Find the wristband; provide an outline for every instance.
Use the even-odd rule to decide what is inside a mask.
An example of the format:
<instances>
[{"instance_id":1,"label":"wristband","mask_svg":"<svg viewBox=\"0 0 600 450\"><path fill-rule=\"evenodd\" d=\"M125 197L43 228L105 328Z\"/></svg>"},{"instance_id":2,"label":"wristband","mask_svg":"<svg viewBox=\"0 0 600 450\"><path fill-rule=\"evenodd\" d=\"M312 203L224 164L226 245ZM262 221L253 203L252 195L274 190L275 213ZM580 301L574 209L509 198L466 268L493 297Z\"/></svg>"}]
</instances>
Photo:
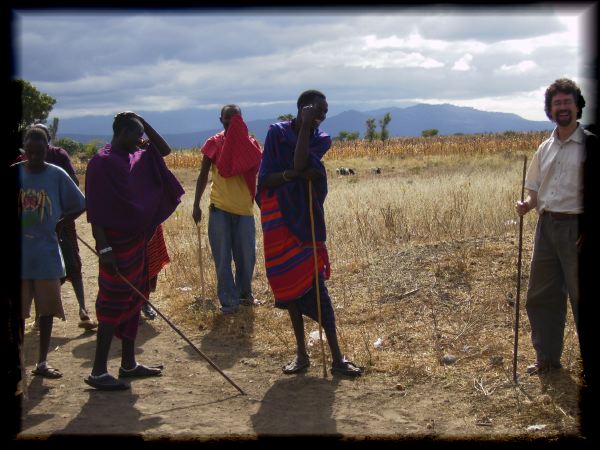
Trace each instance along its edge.
<instances>
[{"instance_id":1,"label":"wristband","mask_svg":"<svg viewBox=\"0 0 600 450\"><path fill-rule=\"evenodd\" d=\"M98 251L100 252L97 252L101 255L105 254L112 251L112 247L109 246L109 247L104 248Z\"/></svg>"}]
</instances>

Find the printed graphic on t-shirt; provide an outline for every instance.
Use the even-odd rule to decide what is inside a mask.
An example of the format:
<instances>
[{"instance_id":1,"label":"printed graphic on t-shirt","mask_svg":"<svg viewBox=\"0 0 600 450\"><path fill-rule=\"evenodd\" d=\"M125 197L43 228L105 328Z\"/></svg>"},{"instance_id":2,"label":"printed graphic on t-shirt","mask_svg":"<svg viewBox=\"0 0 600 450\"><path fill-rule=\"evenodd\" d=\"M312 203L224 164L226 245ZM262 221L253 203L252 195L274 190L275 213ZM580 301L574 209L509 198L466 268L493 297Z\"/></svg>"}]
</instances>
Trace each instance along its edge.
<instances>
[{"instance_id":1,"label":"printed graphic on t-shirt","mask_svg":"<svg viewBox=\"0 0 600 450\"><path fill-rule=\"evenodd\" d=\"M39 190L22 188L19 192L18 203L18 210L22 220L22 227L28 227L40 224L47 218L52 217L52 201L44 189Z\"/></svg>"}]
</instances>

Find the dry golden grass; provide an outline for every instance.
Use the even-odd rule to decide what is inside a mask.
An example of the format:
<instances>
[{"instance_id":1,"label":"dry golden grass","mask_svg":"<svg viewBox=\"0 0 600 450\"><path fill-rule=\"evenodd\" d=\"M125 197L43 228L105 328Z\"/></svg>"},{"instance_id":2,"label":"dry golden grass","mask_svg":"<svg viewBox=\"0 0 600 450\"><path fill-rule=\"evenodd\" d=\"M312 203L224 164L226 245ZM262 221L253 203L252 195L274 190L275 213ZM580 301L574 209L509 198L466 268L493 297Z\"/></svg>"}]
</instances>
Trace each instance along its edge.
<instances>
[{"instance_id":1,"label":"dry golden grass","mask_svg":"<svg viewBox=\"0 0 600 450\"><path fill-rule=\"evenodd\" d=\"M380 141L368 142L364 140L358 140L351 142L344 142L334 141L330 150L325 157L325 161L346 161L347 165L353 167L352 160L356 161L361 160L360 165L376 159L381 167L387 167L399 159L411 156L422 157L427 156L472 155L495 155L500 154L509 155L521 151L532 151L547 137L548 132L507 132L507 133L448 136L437 136L428 138L416 137L398 137L389 139L384 144ZM195 168L200 168L201 155L197 148L181 151L175 151L166 158L168 164L172 169ZM85 170L86 161L75 158L73 162L78 172L82 174Z\"/></svg>"},{"instance_id":2,"label":"dry golden grass","mask_svg":"<svg viewBox=\"0 0 600 450\"><path fill-rule=\"evenodd\" d=\"M521 428L534 424L547 424L544 435L577 435L579 428L578 396L580 363L578 345L571 314L568 319L563 363L566 370L550 381L526 376L525 366L535 360L524 302L536 215L531 213L524 219L524 241L520 333L518 357L519 386L512 383L514 309L508 301L516 296L516 274L518 219L512 207L520 194L522 155L531 155L544 135L530 132L519 139L509 136L462 137L400 140L395 153L380 154L363 144L362 157L345 147L334 146L325 162L329 172L329 193L325 206L332 274L327 286L333 301L342 351L358 364L366 367L366 376L356 382L362 384L374 378L386 381L402 390L426 383L442 384L456 401L467 402L484 425L491 420L496 430ZM204 283L201 287L197 229L190 217L199 157L189 152L167 160L187 191L176 213L165 223L165 236L172 262L160 277L156 302L174 321L185 328L229 336L234 341L251 331L251 351L278 364L294 355L295 343L287 312L273 308L273 298L266 279L259 215L255 207L257 262L253 284L255 296L266 303L261 307L243 309L236 326L219 315L214 266L207 238L206 219L200 223ZM335 176L336 166L357 167L357 176ZM315 364L320 361L319 344L308 347ZM440 361L444 355L454 355L456 362L447 366ZM318 329L315 323L306 320L306 334ZM370 166L384 167L381 175L370 174ZM202 211L207 214L208 191L202 201ZM457 146L468 143L462 152Z\"/></svg>"}]
</instances>

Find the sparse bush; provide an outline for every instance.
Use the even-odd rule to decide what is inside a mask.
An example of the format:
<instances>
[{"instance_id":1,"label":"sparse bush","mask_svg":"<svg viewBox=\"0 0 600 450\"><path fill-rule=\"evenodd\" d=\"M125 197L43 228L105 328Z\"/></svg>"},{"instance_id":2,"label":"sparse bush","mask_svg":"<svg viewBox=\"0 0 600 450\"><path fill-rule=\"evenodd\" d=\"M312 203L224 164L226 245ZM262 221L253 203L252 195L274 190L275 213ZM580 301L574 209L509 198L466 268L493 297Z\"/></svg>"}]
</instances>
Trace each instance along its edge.
<instances>
[{"instance_id":1,"label":"sparse bush","mask_svg":"<svg viewBox=\"0 0 600 450\"><path fill-rule=\"evenodd\" d=\"M432 137L438 135L439 131L440 130L434 129L425 129L427 130L423 130L421 134L423 138L424 137Z\"/></svg>"},{"instance_id":2,"label":"sparse bush","mask_svg":"<svg viewBox=\"0 0 600 450\"><path fill-rule=\"evenodd\" d=\"M84 145L79 142L67 137L65 137L56 140L53 145L64 148L68 152L71 157L78 153L84 150Z\"/></svg>"}]
</instances>

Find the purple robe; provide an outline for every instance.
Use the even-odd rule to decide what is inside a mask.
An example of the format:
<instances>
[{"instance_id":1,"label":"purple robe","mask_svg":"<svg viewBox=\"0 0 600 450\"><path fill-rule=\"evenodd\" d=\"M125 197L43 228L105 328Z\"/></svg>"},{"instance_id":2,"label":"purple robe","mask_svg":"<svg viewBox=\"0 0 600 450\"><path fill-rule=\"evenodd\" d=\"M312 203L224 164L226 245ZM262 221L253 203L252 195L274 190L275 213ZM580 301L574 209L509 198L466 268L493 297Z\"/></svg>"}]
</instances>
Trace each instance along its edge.
<instances>
[{"instance_id":1,"label":"purple robe","mask_svg":"<svg viewBox=\"0 0 600 450\"><path fill-rule=\"evenodd\" d=\"M110 144L106 144L88 163L85 184L87 215L87 221L101 227L133 235L144 234L149 240L158 225L165 221L175 210L184 192L182 186L166 166L163 158L152 144L145 150L138 150L131 154L114 150Z\"/></svg>"}]
</instances>

